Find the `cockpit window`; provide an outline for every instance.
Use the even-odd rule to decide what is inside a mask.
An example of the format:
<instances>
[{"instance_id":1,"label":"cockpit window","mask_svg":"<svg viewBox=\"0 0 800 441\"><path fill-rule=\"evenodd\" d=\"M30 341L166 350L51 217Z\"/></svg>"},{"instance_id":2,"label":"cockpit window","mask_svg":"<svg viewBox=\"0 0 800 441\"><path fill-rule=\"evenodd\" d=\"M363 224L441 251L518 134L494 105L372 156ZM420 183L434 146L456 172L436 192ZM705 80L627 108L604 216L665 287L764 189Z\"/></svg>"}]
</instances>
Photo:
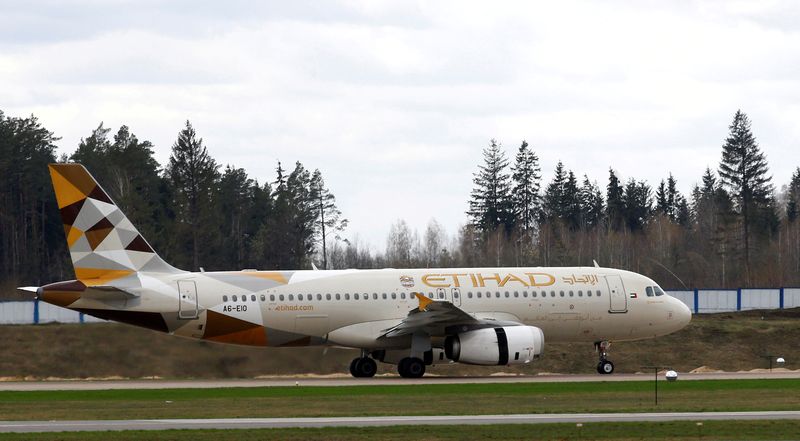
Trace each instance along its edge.
<instances>
[{"instance_id":1,"label":"cockpit window","mask_svg":"<svg viewBox=\"0 0 800 441\"><path fill-rule=\"evenodd\" d=\"M649 298L650 297L654 296L654 292L653 287L649 286L647 287L646 288L646 294Z\"/></svg>"},{"instance_id":2,"label":"cockpit window","mask_svg":"<svg viewBox=\"0 0 800 441\"><path fill-rule=\"evenodd\" d=\"M665 293L660 287L656 286L654 288L656 297L657 296L661 296L665 295Z\"/></svg>"}]
</instances>

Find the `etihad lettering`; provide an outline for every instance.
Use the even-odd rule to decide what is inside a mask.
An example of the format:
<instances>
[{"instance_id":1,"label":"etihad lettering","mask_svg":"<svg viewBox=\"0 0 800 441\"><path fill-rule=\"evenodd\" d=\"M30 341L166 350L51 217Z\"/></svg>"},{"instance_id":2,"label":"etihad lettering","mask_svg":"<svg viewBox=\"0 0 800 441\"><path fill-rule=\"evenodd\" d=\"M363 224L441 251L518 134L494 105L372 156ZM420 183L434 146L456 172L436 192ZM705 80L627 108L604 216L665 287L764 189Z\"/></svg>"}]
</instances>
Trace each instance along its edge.
<instances>
[{"instance_id":1,"label":"etihad lettering","mask_svg":"<svg viewBox=\"0 0 800 441\"><path fill-rule=\"evenodd\" d=\"M545 273L525 273L521 274L509 273L438 273L422 275L422 280L423 284L435 288L456 288L464 286L470 286L476 288L490 286L504 287L509 286L536 287L549 286L555 283L556 279L553 275Z\"/></svg>"}]
</instances>

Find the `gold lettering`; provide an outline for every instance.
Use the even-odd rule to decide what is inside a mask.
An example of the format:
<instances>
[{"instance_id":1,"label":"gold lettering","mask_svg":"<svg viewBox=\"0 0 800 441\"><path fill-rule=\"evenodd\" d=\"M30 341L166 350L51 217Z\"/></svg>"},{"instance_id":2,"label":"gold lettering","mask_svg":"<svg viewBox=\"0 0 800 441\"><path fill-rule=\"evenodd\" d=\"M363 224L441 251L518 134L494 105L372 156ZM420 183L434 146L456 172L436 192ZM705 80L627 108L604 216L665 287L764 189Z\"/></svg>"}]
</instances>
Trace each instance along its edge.
<instances>
[{"instance_id":1,"label":"gold lettering","mask_svg":"<svg viewBox=\"0 0 800 441\"><path fill-rule=\"evenodd\" d=\"M450 274L451 277L452 275L453 281L453 285L454 287L458 287L462 286L460 284L459 277L461 276L465 276L468 274Z\"/></svg>"},{"instance_id":2,"label":"gold lettering","mask_svg":"<svg viewBox=\"0 0 800 441\"><path fill-rule=\"evenodd\" d=\"M469 274L472 284L473 287L477 287L479 286L475 276L475 274L471 273Z\"/></svg>"},{"instance_id":3,"label":"gold lettering","mask_svg":"<svg viewBox=\"0 0 800 441\"><path fill-rule=\"evenodd\" d=\"M443 288L450 287L450 284L440 282L445 282L446 278L439 274L427 274L422 276L422 282L427 285L432 287Z\"/></svg>"},{"instance_id":4,"label":"gold lettering","mask_svg":"<svg viewBox=\"0 0 800 441\"><path fill-rule=\"evenodd\" d=\"M485 287L485 281L488 280L495 280L498 284L499 285L501 281L501 279L498 273L494 273L494 275L492 276L488 276L488 277L481 274L477 275L480 285L480 287Z\"/></svg>"},{"instance_id":5,"label":"gold lettering","mask_svg":"<svg viewBox=\"0 0 800 441\"><path fill-rule=\"evenodd\" d=\"M539 286L549 286L554 284L556 280L554 276L544 273L525 273L529 278L530 282L530 286L534 287Z\"/></svg>"},{"instance_id":6,"label":"gold lettering","mask_svg":"<svg viewBox=\"0 0 800 441\"><path fill-rule=\"evenodd\" d=\"M501 287L505 286L505 284L511 281L515 281L526 287L529 286L525 281L521 279L517 276L513 274L509 273L499 284L500 288Z\"/></svg>"}]
</instances>

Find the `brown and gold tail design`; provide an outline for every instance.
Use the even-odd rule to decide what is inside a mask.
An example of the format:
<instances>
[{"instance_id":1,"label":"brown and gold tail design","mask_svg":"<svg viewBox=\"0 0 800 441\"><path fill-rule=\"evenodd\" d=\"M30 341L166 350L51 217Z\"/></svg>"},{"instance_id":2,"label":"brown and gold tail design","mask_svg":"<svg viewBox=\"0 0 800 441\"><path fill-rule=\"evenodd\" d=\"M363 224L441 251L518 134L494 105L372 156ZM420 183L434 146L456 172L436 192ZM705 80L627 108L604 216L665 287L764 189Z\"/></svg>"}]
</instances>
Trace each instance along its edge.
<instances>
[{"instance_id":1,"label":"brown and gold tail design","mask_svg":"<svg viewBox=\"0 0 800 441\"><path fill-rule=\"evenodd\" d=\"M140 271L168 273L179 271L162 260L85 168L79 164L50 164L49 169L65 231L67 242L77 279L89 286L104 285L113 280L119 279Z\"/></svg>"}]
</instances>

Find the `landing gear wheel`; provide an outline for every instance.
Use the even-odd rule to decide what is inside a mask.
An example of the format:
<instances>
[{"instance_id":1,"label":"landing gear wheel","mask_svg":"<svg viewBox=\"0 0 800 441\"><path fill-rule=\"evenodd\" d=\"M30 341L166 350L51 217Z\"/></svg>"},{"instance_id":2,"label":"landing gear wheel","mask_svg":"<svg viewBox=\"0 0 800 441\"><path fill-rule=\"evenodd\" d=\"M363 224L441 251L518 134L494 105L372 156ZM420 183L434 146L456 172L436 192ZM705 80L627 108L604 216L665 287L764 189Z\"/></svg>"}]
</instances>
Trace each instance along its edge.
<instances>
[{"instance_id":1,"label":"landing gear wheel","mask_svg":"<svg viewBox=\"0 0 800 441\"><path fill-rule=\"evenodd\" d=\"M367 378L372 377L376 374L377 370L377 365L375 361L370 358L366 357L361 357L352 360L350 366L350 372L353 377L360 378Z\"/></svg>"},{"instance_id":2,"label":"landing gear wheel","mask_svg":"<svg viewBox=\"0 0 800 441\"><path fill-rule=\"evenodd\" d=\"M597 366L597 372L601 374L612 374L614 371L614 365L611 361L607 360L603 360L605 361L600 361Z\"/></svg>"},{"instance_id":3,"label":"landing gear wheel","mask_svg":"<svg viewBox=\"0 0 800 441\"><path fill-rule=\"evenodd\" d=\"M357 363L356 370L359 378L371 378L376 374L377 370L377 364L373 359L366 357L363 358L361 358L359 363Z\"/></svg>"},{"instance_id":4,"label":"landing gear wheel","mask_svg":"<svg viewBox=\"0 0 800 441\"><path fill-rule=\"evenodd\" d=\"M424 375L426 368L423 360L415 357L408 357L401 359L398 365L398 372L402 378L420 378Z\"/></svg>"}]
</instances>

